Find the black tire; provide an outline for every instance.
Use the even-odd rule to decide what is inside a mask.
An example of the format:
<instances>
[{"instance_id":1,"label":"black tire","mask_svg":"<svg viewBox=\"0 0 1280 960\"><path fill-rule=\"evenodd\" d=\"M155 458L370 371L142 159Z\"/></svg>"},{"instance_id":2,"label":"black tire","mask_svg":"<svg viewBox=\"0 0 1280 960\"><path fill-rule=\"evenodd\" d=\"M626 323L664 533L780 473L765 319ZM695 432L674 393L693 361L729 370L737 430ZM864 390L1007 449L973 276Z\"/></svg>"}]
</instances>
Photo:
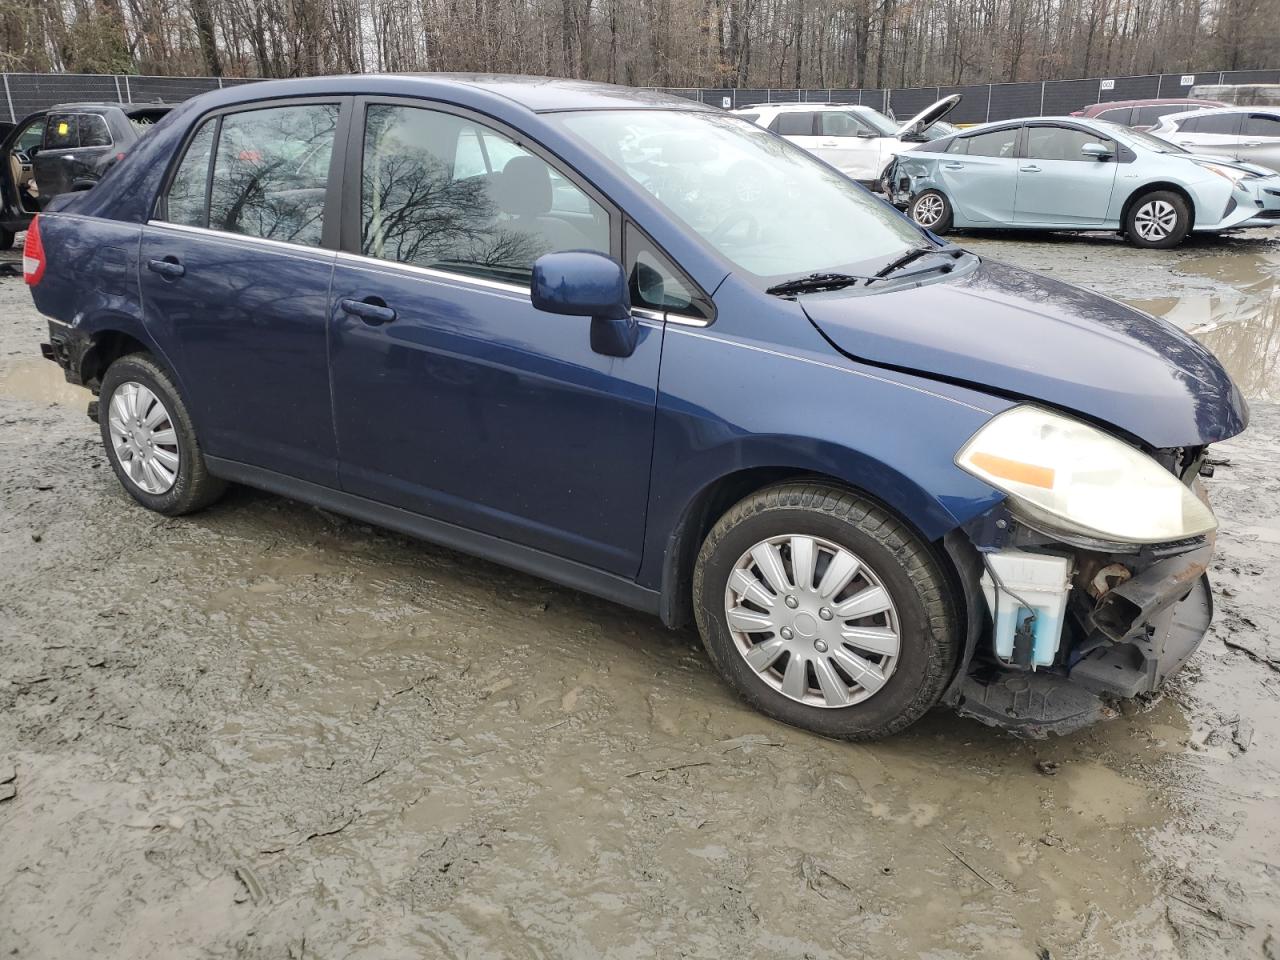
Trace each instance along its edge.
<instances>
[{"instance_id":1,"label":"black tire","mask_svg":"<svg viewBox=\"0 0 1280 960\"><path fill-rule=\"evenodd\" d=\"M908 215L919 225L936 234L945 234L953 228L953 208L948 198L940 190L928 189L913 197L908 206ZM935 220L932 213L926 213L926 208L930 211L937 209L936 205L940 200L940 210Z\"/></svg>"},{"instance_id":2,"label":"black tire","mask_svg":"<svg viewBox=\"0 0 1280 960\"><path fill-rule=\"evenodd\" d=\"M110 365L102 379L99 399L98 416L101 435L108 458L122 486L140 505L167 516L178 516L200 510L216 501L225 490L226 483L209 474L188 410L167 372L147 353L133 353L119 358ZM168 414L176 439L178 467L171 486L163 492L151 493L141 487L122 465L112 439L110 420L113 399L120 386L135 382L147 388L160 400Z\"/></svg>"},{"instance_id":3,"label":"black tire","mask_svg":"<svg viewBox=\"0 0 1280 960\"><path fill-rule=\"evenodd\" d=\"M765 489L737 503L715 525L702 545L694 570L693 595L696 619L708 656L726 682L749 704L775 719L831 738L866 740L888 737L910 726L937 703L954 671L959 651L957 608L951 589L931 549L901 521L881 507L851 491L819 482L792 482ZM878 690L853 705L828 707L799 702L774 687L745 661L725 617L725 593L738 560L756 545L770 538L793 536L816 537L850 551L872 570L895 604L900 646L893 671Z\"/></svg>"},{"instance_id":4,"label":"black tire","mask_svg":"<svg viewBox=\"0 0 1280 960\"><path fill-rule=\"evenodd\" d=\"M6 251L12 248L14 243L15 235L12 231L4 228L0 228L0 251Z\"/></svg>"},{"instance_id":5,"label":"black tire","mask_svg":"<svg viewBox=\"0 0 1280 960\"><path fill-rule=\"evenodd\" d=\"M1132 201L1126 214L1124 225L1125 235L1130 243L1141 248L1164 249L1175 247L1184 240L1192 225L1192 217L1189 205L1184 197L1172 191L1157 190L1143 194ZM1170 221L1167 216L1159 216L1164 210L1171 210L1174 217L1171 229L1164 226Z\"/></svg>"}]
</instances>

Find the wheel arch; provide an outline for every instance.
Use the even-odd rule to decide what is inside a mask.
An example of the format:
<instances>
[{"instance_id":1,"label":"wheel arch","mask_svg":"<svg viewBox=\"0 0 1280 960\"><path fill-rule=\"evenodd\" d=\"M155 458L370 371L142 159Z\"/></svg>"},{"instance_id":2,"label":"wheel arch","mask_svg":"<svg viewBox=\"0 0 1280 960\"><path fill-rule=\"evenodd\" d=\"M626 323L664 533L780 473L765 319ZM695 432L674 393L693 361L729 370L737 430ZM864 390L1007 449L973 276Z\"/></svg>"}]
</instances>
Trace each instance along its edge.
<instances>
[{"instance_id":1,"label":"wheel arch","mask_svg":"<svg viewBox=\"0 0 1280 960\"><path fill-rule=\"evenodd\" d=\"M809 482L826 484L868 499L900 521L930 548L944 574L956 589L957 602L963 603L959 571L942 542L945 535L955 529L954 525L932 537L901 508L865 486L823 471L792 465L775 464L747 467L724 474L706 483L689 502L666 540L662 571L660 616L666 626L677 629L693 621L693 602L690 590L694 565L701 545L717 521L739 501L766 488L789 482ZM898 477L902 482L911 483L906 477Z\"/></svg>"},{"instance_id":2,"label":"wheel arch","mask_svg":"<svg viewBox=\"0 0 1280 960\"><path fill-rule=\"evenodd\" d=\"M1190 214L1190 222L1187 230L1193 229L1196 221L1196 208L1194 200L1186 188L1173 181L1155 181L1140 186L1134 189L1125 200L1120 213L1120 225L1122 229L1126 228L1129 213L1140 198L1152 192L1165 191L1176 193L1187 203Z\"/></svg>"}]
</instances>

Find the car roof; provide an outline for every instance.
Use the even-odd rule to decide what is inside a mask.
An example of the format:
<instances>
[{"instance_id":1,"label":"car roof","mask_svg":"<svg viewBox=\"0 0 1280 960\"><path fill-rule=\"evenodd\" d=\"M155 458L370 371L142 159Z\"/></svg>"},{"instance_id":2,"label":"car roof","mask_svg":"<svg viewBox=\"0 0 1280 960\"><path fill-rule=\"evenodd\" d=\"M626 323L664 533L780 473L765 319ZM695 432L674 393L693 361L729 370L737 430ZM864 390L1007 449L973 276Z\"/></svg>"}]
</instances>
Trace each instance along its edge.
<instances>
[{"instance_id":1,"label":"car roof","mask_svg":"<svg viewBox=\"0 0 1280 960\"><path fill-rule=\"evenodd\" d=\"M1210 102L1194 98L1151 98L1104 102L1089 105L1084 109L1099 111L1119 108L1147 106L1175 105L1193 103L1204 103L1208 106L1217 106L1218 102Z\"/></svg>"},{"instance_id":2,"label":"car roof","mask_svg":"<svg viewBox=\"0 0 1280 960\"><path fill-rule=\"evenodd\" d=\"M294 79L258 81L225 88L215 92L224 104L280 97L366 92L410 96L447 96L450 91L476 92L505 100L535 112L622 109L658 109L692 111L720 111L717 107L656 91L598 82L536 76L466 73L388 73L326 76Z\"/></svg>"},{"instance_id":3,"label":"car roof","mask_svg":"<svg viewBox=\"0 0 1280 960\"><path fill-rule=\"evenodd\" d=\"M130 114L160 109L167 110L171 109L176 105L162 102L142 103L129 103L98 101L79 101L56 104L50 107L46 112L69 112L79 110L98 110L112 108L119 109L126 114Z\"/></svg>"},{"instance_id":4,"label":"car roof","mask_svg":"<svg viewBox=\"0 0 1280 960\"><path fill-rule=\"evenodd\" d=\"M1229 105L1227 106L1209 108L1184 112L1175 115L1179 121L1198 116L1239 113L1263 113L1280 116L1280 106L1266 105Z\"/></svg>"},{"instance_id":5,"label":"car roof","mask_svg":"<svg viewBox=\"0 0 1280 960\"><path fill-rule=\"evenodd\" d=\"M828 102L788 102L786 103L766 103L746 105L737 108L732 112L772 110L783 112L806 110L807 111L863 109L874 109L866 105Z\"/></svg>"}]
</instances>

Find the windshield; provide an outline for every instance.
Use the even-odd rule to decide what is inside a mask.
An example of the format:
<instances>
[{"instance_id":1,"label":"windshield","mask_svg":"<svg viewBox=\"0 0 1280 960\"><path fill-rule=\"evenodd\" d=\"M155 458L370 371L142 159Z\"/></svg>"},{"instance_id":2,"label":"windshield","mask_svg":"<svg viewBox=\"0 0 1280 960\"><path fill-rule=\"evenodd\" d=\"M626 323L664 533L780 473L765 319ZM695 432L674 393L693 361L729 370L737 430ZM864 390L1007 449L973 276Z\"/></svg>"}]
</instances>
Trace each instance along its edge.
<instances>
[{"instance_id":1,"label":"windshield","mask_svg":"<svg viewBox=\"0 0 1280 960\"><path fill-rule=\"evenodd\" d=\"M928 243L924 235L900 214L800 148L738 117L719 112L638 111L568 112L554 118L627 177L636 182L719 253L745 271L769 279L836 269L855 272L870 265L877 268L908 250Z\"/></svg>"},{"instance_id":2,"label":"windshield","mask_svg":"<svg viewBox=\"0 0 1280 960\"><path fill-rule=\"evenodd\" d=\"M1153 135L1107 121L1097 121L1098 125L1106 128L1107 133L1124 142L1164 154L1182 154L1190 152L1177 145Z\"/></svg>"}]
</instances>

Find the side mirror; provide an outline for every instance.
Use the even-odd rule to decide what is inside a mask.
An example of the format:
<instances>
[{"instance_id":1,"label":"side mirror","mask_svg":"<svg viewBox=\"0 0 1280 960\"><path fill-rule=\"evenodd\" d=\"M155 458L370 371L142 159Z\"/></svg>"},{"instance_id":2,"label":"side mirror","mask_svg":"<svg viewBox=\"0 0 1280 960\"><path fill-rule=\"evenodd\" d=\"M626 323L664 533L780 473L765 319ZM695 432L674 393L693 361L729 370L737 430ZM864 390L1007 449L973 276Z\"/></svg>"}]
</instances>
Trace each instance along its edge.
<instances>
[{"instance_id":1,"label":"side mirror","mask_svg":"<svg viewBox=\"0 0 1280 960\"><path fill-rule=\"evenodd\" d=\"M875 133L867 130L861 130L855 135L860 139L875 139L879 136Z\"/></svg>"},{"instance_id":2,"label":"side mirror","mask_svg":"<svg viewBox=\"0 0 1280 960\"><path fill-rule=\"evenodd\" d=\"M1111 159L1115 154L1101 143L1091 142L1082 145L1081 152L1085 157L1094 159L1100 161Z\"/></svg>"},{"instance_id":3,"label":"side mirror","mask_svg":"<svg viewBox=\"0 0 1280 960\"><path fill-rule=\"evenodd\" d=\"M632 316L626 274L618 262L602 254L591 251L567 251L542 255L534 264L531 281L531 298L534 307L546 313L591 317L591 346L594 351L609 356L627 357L635 351L639 336L638 324Z\"/></svg>"}]
</instances>

